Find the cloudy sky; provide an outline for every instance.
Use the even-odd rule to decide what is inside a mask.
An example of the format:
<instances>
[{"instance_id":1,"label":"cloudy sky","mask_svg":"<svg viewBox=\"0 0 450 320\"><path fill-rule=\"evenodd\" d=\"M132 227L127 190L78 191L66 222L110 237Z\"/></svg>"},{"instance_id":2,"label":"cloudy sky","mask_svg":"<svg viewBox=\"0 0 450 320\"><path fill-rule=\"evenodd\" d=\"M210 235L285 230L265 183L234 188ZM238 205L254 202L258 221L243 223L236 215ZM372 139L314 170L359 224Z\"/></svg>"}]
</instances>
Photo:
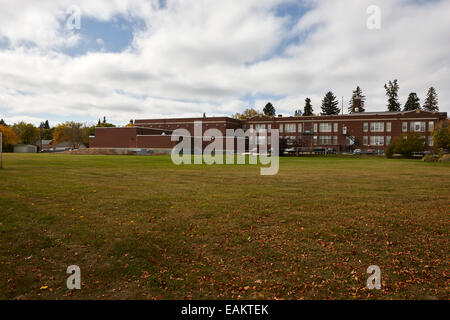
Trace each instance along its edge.
<instances>
[{"instance_id":1,"label":"cloudy sky","mask_svg":"<svg viewBox=\"0 0 450 320\"><path fill-rule=\"evenodd\" d=\"M52 125L69 120L92 123L103 117L116 124L126 124L131 119L162 117L209 116L230 115L251 106L261 110L268 100L274 104L279 114L293 115L295 109L303 108L305 97L311 97L315 111L319 113L322 96L331 89L339 99L344 97L345 111L353 89L359 84L367 98L366 111L379 111L387 109L384 85L388 80L398 79L400 86L400 102L404 103L409 92L417 92L422 103L429 86L435 86L439 95L440 110L450 112L450 25L449 20L450 0L433 1L417 0L192 0L0 0L0 117L11 123L23 120L37 124L47 118ZM366 11L373 4L381 9L381 29L368 28L367 21L374 11ZM80 26L76 25L78 8L80 12Z\"/></svg>"}]
</instances>

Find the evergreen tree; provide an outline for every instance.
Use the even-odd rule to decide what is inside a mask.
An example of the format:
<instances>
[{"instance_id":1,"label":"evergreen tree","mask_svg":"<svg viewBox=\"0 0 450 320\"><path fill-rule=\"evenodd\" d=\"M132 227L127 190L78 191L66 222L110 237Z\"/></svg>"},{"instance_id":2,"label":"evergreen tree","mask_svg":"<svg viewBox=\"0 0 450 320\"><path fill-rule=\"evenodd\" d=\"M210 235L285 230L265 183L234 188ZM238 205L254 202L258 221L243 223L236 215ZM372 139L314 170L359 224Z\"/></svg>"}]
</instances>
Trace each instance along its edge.
<instances>
[{"instance_id":1,"label":"evergreen tree","mask_svg":"<svg viewBox=\"0 0 450 320\"><path fill-rule=\"evenodd\" d=\"M104 124L108 123L106 121L106 117L104 116L103 120L103 124Z\"/></svg>"},{"instance_id":2,"label":"evergreen tree","mask_svg":"<svg viewBox=\"0 0 450 320\"><path fill-rule=\"evenodd\" d=\"M366 97L362 94L362 91L358 85L357 88L353 91L351 100L349 102L348 113L353 113L353 109L355 102L355 101L358 97L360 100L359 107L359 111L357 112L365 112L365 107L364 109Z\"/></svg>"},{"instance_id":3,"label":"evergreen tree","mask_svg":"<svg viewBox=\"0 0 450 320\"><path fill-rule=\"evenodd\" d=\"M296 116L302 116L302 112L301 109L297 109L296 111L295 109L294 116L298 117Z\"/></svg>"},{"instance_id":4,"label":"evergreen tree","mask_svg":"<svg viewBox=\"0 0 450 320\"><path fill-rule=\"evenodd\" d=\"M386 90L386 95L388 98L388 111L401 111L401 106L398 100L398 94L399 86L396 78L393 82L389 81L388 84L385 84L384 87Z\"/></svg>"},{"instance_id":5,"label":"evergreen tree","mask_svg":"<svg viewBox=\"0 0 450 320\"><path fill-rule=\"evenodd\" d=\"M438 98L437 93L434 87L430 87L428 91L427 96L424 103L423 108L424 110L431 111L439 111L438 102Z\"/></svg>"},{"instance_id":6,"label":"evergreen tree","mask_svg":"<svg viewBox=\"0 0 450 320\"><path fill-rule=\"evenodd\" d=\"M323 100L322 101L322 115L338 115L340 111L339 107L338 109L338 104L339 104L334 95L330 90L325 96Z\"/></svg>"},{"instance_id":7,"label":"evergreen tree","mask_svg":"<svg viewBox=\"0 0 450 320\"><path fill-rule=\"evenodd\" d=\"M8 126L5 122L3 118L1 119L0 120L0 125L5 126L5 127Z\"/></svg>"},{"instance_id":8,"label":"evergreen tree","mask_svg":"<svg viewBox=\"0 0 450 320\"><path fill-rule=\"evenodd\" d=\"M49 122L47 119L44 124L44 129L50 129Z\"/></svg>"},{"instance_id":9,"label":"evergreen tree","mask_svg":"<svg viewBox=\"0 0 450 320\"><path fill-rule=\"evenodd\" d=\"M420 100L417 95L416 93L412 92L409 95L407 100L404 106L403 111L409 111L418 109L422 108L420 106Z\"/></svg>"},{"instance_id":10,"label":"evergreen tree","mask_svg":"<svg viewBox=\"0 0 450 320\"><path fill-rule=\"evenodd\" d=\"M303 114L305 116L312 116L313 114L313 108L311 103L311 99L310 98L306 98L305 100L305 104Z\"/></svg>"},{"instance_id":11,"label":"evergreen tree","mask_svg":"<svg viewBox=\"0 0 450 320\"><path fill-rule=\"evenodd\" d=\"M101 120L99 118L97 126L100 126L101 124Z\"/></svg>"},{"instance_id":12,"label":"evergreen tree","mask_svg":"<svg viewBox=\"0 0 450 320\"><path fill-rule=\"evenodd\" d=\"M264 108L263 111L264 115L272 117L274 117L276 113L276 111L274 107L271 102L268 102Z\"/></svg>"}]
</instances>

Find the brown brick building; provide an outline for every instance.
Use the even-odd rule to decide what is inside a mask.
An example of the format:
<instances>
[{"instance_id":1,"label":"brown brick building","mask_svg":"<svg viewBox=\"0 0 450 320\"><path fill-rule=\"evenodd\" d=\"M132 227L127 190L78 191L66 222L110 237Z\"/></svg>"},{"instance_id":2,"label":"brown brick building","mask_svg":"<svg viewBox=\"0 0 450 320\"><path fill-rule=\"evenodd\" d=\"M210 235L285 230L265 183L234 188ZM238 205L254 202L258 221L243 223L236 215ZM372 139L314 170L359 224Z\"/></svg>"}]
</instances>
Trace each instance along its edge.
<instances>
[{"instance_id":1,"label":"brown brick building","mask_svg":"<svg viewBox=\"0 0 450 320\"><path fill-rule=\"evenodd\" d=\"M224 136L227 129L242 129L246 130L252 128L256 131L266 129L269 136L272 129L279 129L280 136L287 141L288 145L294 145L306 151L321 148L332 148L338 152L350 151L356 148L364 150L369 149L384 150L394 138L412 133L416 133L424 136L430 148L434 148L431 133L438 123L447 119L447 112L431 112L419 110L404 112L364 112L345 115L321 116L277 117L256 117L246 120L239 120L226 117L216 117L136 120L134 123L135 127L115 128L96 128L94 137L90 137L90 146L100 148L133 148L170 149L178 143L170 138L172 131L178 129L186 129L194 136L194 121L202 121L203 132L211 128L218 129Z\"/></svg>"}]
</instances>

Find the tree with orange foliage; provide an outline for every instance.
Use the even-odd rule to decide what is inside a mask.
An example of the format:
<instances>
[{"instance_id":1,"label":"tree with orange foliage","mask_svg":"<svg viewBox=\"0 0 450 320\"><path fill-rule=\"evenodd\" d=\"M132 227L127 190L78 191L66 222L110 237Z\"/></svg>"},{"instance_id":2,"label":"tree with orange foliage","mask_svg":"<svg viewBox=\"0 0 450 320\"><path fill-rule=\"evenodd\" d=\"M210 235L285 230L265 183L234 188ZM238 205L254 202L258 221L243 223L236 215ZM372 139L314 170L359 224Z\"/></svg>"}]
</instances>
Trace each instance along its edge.
<instances>
[{"instance_id":1,"label":"tree with orange foliage","mask_svg":"<svg viewBox=\"0 0 450 320\"><path fill-rule=\"evenodd\" d=\"M79 148L82 143L87 144L89 135L89 128L85 127L83 124L71 121L72 122L67 122L59 125L55 127L53 138L58 143L65 142L69 142L72 148Z\"/></svg>"},{"instance_id":2,"label":"tree with orange foliage","mask_svg":"<svg viewBox=\"0 0 450 320\"><path fill-rule=\"evenodd\" d=\"M6 146L16 144L18 143L18 138L16 133L12 127L9 127L4 125L0 125L0 131L2 134L2 144L5 151L6 147Z\"/></svg>"}]
</instances>

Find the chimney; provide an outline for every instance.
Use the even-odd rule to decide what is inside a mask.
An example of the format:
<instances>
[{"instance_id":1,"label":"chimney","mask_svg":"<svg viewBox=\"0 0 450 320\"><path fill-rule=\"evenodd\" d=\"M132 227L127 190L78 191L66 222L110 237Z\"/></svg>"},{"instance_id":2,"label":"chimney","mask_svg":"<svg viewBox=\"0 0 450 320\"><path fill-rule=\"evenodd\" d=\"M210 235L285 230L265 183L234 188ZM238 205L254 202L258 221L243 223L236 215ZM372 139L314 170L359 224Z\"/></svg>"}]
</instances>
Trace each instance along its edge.
<instances>
[{"instance_id":1,"label":"chimney","mask_svg":"<svg viewBox=\"0 0 450 320\"><path fill-rule=\"evenodd\" d=\"M353 100L353 108L352 113L358 113L360 110L361 102L361 98L358 96L356 96Z\"/></svg>"},{"instance_id":2,"label":"chimney","mask_svg":"<svg viewBox=\"0 0 450 320\"><path fill-rule=\"evenodd\" d=\"M279 113L278 118L282 118L282 115L280 114Z\"/></svg>"}]
</instances>

